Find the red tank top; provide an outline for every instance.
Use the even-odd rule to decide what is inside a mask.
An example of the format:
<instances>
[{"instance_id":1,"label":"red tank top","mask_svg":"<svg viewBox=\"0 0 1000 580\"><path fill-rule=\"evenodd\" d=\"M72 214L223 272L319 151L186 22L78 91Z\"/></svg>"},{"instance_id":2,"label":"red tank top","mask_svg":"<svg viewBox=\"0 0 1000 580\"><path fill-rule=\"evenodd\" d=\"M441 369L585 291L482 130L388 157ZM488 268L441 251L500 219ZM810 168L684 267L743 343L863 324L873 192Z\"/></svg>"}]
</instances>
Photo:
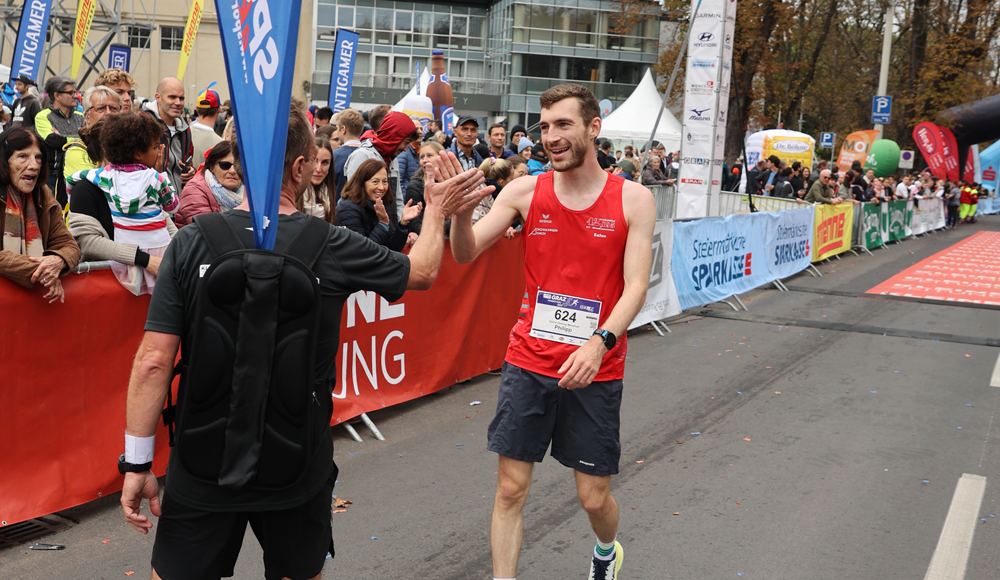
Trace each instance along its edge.
<instances>
[{"instance_id":1,"label":"red tank top","mask_svg":"<svg viewBox=\"0 0 1000 580\"><path fill-rule=\"evenodd\" d=\"M624 289L623 261L628 231L623 209L622 190L624 179L613 175L608 176L605 187L592 207L579 211L569 210L557 199L553 186L553 172L539 174L524 229L525 297L518 321L512 329L506 359L508 363L545 376L558 377L557 371L574 351L607 319L621 297ZM627 348L627 337L619 336L616 347L605 355L596 381L622 380Z\"/></svg>"}]
</instances>

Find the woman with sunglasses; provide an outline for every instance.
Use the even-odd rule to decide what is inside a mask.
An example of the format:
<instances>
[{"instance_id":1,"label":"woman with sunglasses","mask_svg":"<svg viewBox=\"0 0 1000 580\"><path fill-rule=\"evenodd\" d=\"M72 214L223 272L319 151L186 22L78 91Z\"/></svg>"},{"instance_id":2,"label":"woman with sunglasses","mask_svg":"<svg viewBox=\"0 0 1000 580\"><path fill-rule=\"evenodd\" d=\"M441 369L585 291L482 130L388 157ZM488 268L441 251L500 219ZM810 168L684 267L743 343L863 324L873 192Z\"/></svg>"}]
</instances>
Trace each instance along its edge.
<instances>
[{"instance_id":1,"label":"woman with sunglasses","mask_svg":"<svg viewBox=\"0 0 1000 580\"><path fill-rule=\"evenodd\" d=\"M244 188L234 163L234 158L229 141L221 141L208 151L202 169L185 186L181 194L180 203L174 219L178 227L189 225L195 216L205 213L225 211L233 208L243 202Z\"/></svg>"}]
</instances>

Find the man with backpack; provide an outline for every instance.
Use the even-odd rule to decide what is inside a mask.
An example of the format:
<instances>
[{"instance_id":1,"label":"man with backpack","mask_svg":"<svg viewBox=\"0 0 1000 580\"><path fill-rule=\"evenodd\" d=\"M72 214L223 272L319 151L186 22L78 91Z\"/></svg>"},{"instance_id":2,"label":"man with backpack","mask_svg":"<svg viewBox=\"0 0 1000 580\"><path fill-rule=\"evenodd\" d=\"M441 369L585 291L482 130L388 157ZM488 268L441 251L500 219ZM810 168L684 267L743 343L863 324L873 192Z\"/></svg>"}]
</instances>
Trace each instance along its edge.
<instances>
[{"instance_id":1,"label":"man with backpack","mask_svg":"<svg viewBox=\"0 0 1000 580\"><path fill-rule=\"evenodd\" d=\"M433 283L442 260L445 216L471 209L492 192L479 170L462 171L455 156L445 153L427 166L423 235L406 255L392 252L348 231L295 211L296 203L310 183L318 152L301 102L292 101L286 146L275 251L254 250L248 202L230 211L200 215L174 238L163 257L141 344L134 363L128 391L125 452L119 459L119 471L125 475L121 500L127 523L146 534L153 524L139 509L144 498L159 519L152 554L153 578L171 579L232 577L248 523L264 550L265 578L319 578L328 553L333 554L331 523L332 492L337 476L330 425L341 312L349 295L359 290L373 291L394 302L408 289L427 289ZM161 413L171 429L172 448L162 502L152 466L155 430ZM179 404L168 406L176 352L181 346ZM446 181L436 180L439 175L456 175Z\"/></svg>"}]
</instances>

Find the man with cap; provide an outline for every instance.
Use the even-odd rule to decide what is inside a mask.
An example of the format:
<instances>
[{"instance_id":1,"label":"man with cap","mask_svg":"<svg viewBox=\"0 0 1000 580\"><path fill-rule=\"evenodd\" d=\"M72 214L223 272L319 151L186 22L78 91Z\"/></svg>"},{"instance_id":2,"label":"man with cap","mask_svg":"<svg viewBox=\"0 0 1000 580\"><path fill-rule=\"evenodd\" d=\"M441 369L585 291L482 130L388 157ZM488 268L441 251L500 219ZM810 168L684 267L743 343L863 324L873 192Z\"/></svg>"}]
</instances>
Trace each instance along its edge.
<instances>
[{"instance_id":1,"label":"man with cap","mask_svg":"<svg viewBox=\"0 0 1000 580\"><path fill-rule=\"evenodd\" d=\"M15 90L21 95L13 104L12 115L10 127L24 127L35 131L35 117L41 110L41 104L37 96L30 93L30 88L36 86L35 81L27 76L23 74L15 78L14 85Z\"/></svg>"},{"instance_id":2,"label":"man with cap","mask_svg":"<svg viewBox=\"0 0 1000 580\"><path fill-rule=\"evenodd\" d=\"M214 127L219 115L221 101L218 93L210 89L214 82L205 91L198 95L195 108L198 118L190 126L194 151L193 156L193 165L198 166L203 162L208 151L223 139L215 133Z\"/></svg>"},{"instance_id":3,"label":"man with cap","mask_svg":"<svg viewBox=\"0 0 1000 580\"><path fill-rule=\"evenodd\" d=\"M478 135L479 126L476 117L465 115L460 117L453 130L455 137L450 149L458 158L464 170L476 168L483 162L483 158L474 148Z\"/></svg>"},{"instance_id":4,"label":"man with cap","mask_svg":"<svg viewBox=\"0 0 1000 580\"><path fill-rule=\"evenodd\" d=\"M522 138L526 137L527 133L526 128L521 124L515 124L511 130L511 140L510 149L516 153L519 153L521 137Z\"/></svg>"}]
</instances>

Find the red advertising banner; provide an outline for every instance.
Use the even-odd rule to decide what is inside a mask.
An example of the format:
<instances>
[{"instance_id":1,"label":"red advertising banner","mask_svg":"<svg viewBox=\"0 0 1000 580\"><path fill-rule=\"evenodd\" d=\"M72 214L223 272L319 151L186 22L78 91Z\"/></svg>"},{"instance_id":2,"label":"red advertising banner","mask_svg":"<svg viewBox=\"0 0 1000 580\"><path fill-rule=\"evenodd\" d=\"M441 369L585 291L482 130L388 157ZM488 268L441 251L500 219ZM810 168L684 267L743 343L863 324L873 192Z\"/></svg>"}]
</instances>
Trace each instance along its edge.
<instances>
[{"instance_id":1,"label":"red advertising banner","mask_svg":"<svg viewBox=\"0 0 1000 580\"><path fill-rule=\"evenodd\" d=\"M948 128L938 127L938 130L941 136L942 152L947 179L954 181L959 180L959 168L958 145L953 133Z\"/></svg>"},{"instance_id":2,"label":"red advertising banner","mask_svg":"<svg viewBox=\"0 0 1000 580\"><path fill-rule=\"evenodd\" d=\"M122 453L128 378L135 353L142 337L149 297L136 297L123 289L109 270L65 277L66 304L48 304L38 291L29 291L0 277L0 308L5 314L6 337L0 344L3 378L0 394L0 527L72 507L120 490L123 479L117 472L117 457ZM334 394L333 425L372 410L420 397L501 366L511 327L515 323L524 291L522 243L519 236L512 241L502 240L471 265L456 265L448 249L434 288L426 292L410 292L392 305L373 294L356 293L344 308L337 363L339 375ZM154 473L164 474L168 457L167 432L160 424Z\"/></svg>"},{"instance_id":3,"label":"red advertising banner","mask_svg":"<svg viewBox=\"0 0 1000 580\"><path fill-rule=\"evenodd\" d=\"M872 130L863 130L849 134L845 139L838 157L837 163L837 167L842 173L850 170L854 161L860 161L862 166L865 164L871 145L878 137L878 131Z\"/></svg>"},{"instance_id":4,"label":"red advertising banner","mask_svg":"<svg viewBox=\"0 0 1000 580\"><path fill-rule=\"evenodd\" d=\"M913 131L913 136L916 146L920 151L932 174L941 179L947 179L947 172L945 168L945 163L942 151L943 147L941 133L937 125L931 122L922 122L915 127Z\"/></svg>"},{"instance_id":5,"label":"red advertising banner","mask_svg":"<svg viewBox=\"0 0 1000 580\"><path fill-rule=\"evenodd\" d=\"M970 146L967 156L962 179L967 182L975 182L975 164L976 160L975 158L976 154L972 146ZM986 181L985 176L983 181Z\"/></svg>"}]
</instances>

